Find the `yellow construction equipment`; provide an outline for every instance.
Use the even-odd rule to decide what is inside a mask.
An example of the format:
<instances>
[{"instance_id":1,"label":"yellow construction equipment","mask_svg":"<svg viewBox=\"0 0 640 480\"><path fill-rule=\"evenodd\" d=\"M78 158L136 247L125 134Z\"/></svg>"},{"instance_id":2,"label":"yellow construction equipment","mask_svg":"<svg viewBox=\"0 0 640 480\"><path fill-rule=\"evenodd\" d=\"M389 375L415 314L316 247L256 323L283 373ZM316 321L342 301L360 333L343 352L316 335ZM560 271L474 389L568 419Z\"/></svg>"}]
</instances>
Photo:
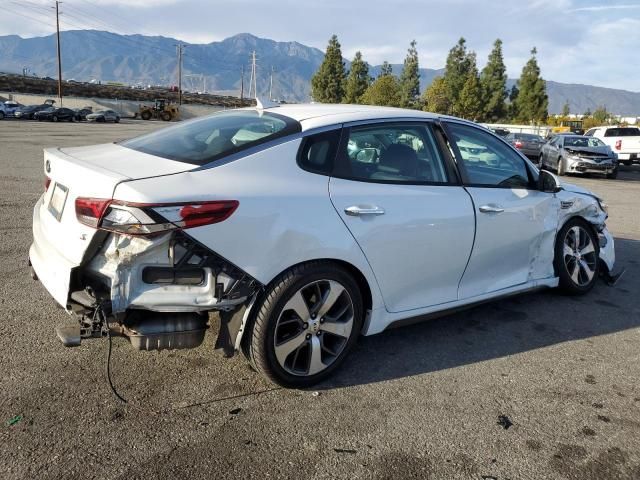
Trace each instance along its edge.
<instances>
[{"instance_id":1,"label":"yellow construction equipment","mask_svg":"<svg viewBox=\"0 0 640 480\"><path fill-rule=\"evenodd\" d=\"M576 120L562 120L559 126L552 127L552 133L567 133L569 132L581 135L584 133L583 125L583 121L575 119Z\"/></svg>"},{"instance_id":2,"label":"yellow construction equipment","mask_svg":"<svg viewBox=\"0 0 640 480\"><path fill-rule=\"evenodd\" d=\"M164 99L156 99L153 106L143 105L139 105L139 111L135 113L135 118L139 117L143 119L143 120L158 119L165 121L177 120L180 116L179 107L175 104L168 102Z\"/></svg>"}]
</instances>

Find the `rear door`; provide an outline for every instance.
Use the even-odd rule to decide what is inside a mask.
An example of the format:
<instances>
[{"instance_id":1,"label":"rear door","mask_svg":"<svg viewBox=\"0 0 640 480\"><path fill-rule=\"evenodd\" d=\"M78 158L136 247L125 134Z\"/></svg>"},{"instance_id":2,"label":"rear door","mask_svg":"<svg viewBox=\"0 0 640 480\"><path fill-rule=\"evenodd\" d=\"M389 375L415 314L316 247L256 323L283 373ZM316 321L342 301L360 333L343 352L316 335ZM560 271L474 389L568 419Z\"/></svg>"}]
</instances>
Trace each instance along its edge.
<instances>
[{"instance_id":1,"label":"rear door","mask_svg":"<svg viewBox=\"0 0 640 480\"><path fill-rule=\"evenodd\" d=\"M384 122L353 126L345 129L329 188L331 200L336 210L364 253L376 276L387 310L394 312L406 311L456 300L458 285L471 251L474 233L474 220L473 207L469 196L458 182L451 159L446 158L439 147L439 133L427 122Z\"/></svg>"},{"instance_id":2,"label":"rear door","mask_svg":"<svg viewBox=\"0 0 640 480\"><path fill-rule=\"evenodd\" d=\"M522 157L500 139L480 128L455 122L447 122L447 131L451 146L455 152L466 189L473 199L476 217L476 232L474 246L468 265L460 283L458 295L460 300L499 291L503 289L523 284L531 280L553 276L552 264L554 235L557 227L557 210L552 194L537 191L534 175Z\"/></svg>"}]
</instances>

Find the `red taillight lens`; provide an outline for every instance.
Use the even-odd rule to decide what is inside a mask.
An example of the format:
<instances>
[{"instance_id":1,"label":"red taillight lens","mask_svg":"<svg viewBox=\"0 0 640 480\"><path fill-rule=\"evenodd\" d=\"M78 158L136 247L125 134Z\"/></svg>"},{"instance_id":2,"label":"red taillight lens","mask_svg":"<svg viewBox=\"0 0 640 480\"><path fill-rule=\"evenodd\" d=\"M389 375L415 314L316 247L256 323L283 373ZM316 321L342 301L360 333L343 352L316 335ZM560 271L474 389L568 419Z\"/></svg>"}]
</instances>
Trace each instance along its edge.
<instances>
[{"instance_id":1,"label":"red taillight lens","mask_svg":"<svg viewBox=\"0 0 640 480\"><path fill-rule=\"evenodd\" d=\"M47 176L45 178L44 185L44 189L45 193L47 191L49 187L51 182L51 178Z\"/></svg>"},{"instance_id":2,"label":"red taillight lens","mask_svg":"<svg viewBox=\"0 0 640 480\"><path fill-rule=\"evenodd\" d=\"M235 200L164 204L143 204L123 202L116 200L89 198L77 198L76 203L76 216L81 223L92 227L129 235L152 235L176 229L185 229L222 222L228 218L239 207L239 202Z\"/></svg>"},{"instance_id":3,"label":"red taillight lens","mask_svg":"<svg viewBox=\"0 0 640 480\"><path fill-rule=\"evenodd\" d=\"M88 198L78 197L75 202L76 214L78 221L90 227L97 228L105 211L111 202L111 199Z\"/></svg>"},{"instance_id":4,"label":"red taillight lens","mask_svg":"<svg viewBox=\"0 0 640 480\"><path fill-rule=\"evenodd\" d=\"M238 208L239 201L217 201L207 203L186 205L181 208L179 213L184 223L183 228L189 228L217 223L224 221Z\"/></svg>"},{"instance_id":5,"label":"red taillight lens","mask_svg":"<svg viewBox=\"0 0 640 480\"><path fill-rule=\"evenodd\" d=\"M615 149L617 150L621 150L622 142L622 140L620 139L618 139L615 144Z\"/></svg>"},{"instance_id":6,"label":"red taillight lens","mask_svg":"<svg viewBox=\"0 0 640 480\"><path fill-rule=\"evenodd\" d=\"M514 144L515 147L519 149L522 148L523 144L520 140L516 140Z\"/></svg>"}]
</instances>

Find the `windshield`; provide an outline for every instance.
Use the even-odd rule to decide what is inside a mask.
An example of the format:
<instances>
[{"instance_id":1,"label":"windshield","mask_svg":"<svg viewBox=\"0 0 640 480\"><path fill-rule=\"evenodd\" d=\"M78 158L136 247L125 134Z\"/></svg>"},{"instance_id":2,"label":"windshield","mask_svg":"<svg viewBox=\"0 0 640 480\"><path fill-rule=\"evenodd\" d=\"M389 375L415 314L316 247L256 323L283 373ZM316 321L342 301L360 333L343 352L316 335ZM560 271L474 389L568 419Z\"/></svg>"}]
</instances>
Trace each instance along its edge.
<instances>
[{"instance_id":1,"label":"windshield","mask_svg":"<svg viewBox=\"0 0 640 480\"><path fill-rule=\"evenodd\" d=\"M564 147L602 147L606 146L602 141L596 138L590 137L566 137L564 143Z\"/></svg>"},{"instance_id":2,"label":"windshield","mask_svg":"<svg viewBox=\"0 0 640 480\"><path fill-rule=\"evenodd\" d=\"M269 112L260 112L253 110L235 110L218 113L204 118L197 119L122 142L122 146L153 155L196 165L204 165L229 154L297 132L301 130L299 123L287 117Z\"/></svg>"}]
</instances>

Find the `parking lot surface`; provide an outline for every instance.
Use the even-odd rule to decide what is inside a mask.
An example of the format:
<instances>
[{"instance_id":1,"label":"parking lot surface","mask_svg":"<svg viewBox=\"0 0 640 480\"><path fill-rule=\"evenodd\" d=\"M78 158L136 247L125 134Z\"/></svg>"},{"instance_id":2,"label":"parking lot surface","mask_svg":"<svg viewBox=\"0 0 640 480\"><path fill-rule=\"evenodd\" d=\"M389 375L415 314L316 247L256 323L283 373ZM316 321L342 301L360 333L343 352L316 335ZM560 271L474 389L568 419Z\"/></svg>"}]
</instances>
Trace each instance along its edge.
<instances>
[{"instance_id":1,"label":"parking lot surface","mask_svg":"<svg viewBox=\"0 0 640 480\"><path fill-rule=\"evenodd\" d=\"M129 403L123 405L112 394L104 377L107 341L87 341L74 350L63 347L54 334L54 326L69 320L39 284L31 280L26 263L31 237L31 210L43 189L42 148L112 142L161 127L166 123L125 121L120 124L45 124L34 122L2 121L0 129L0 479L267 478L604 479L640 479L640 275L640 166L622 167L618 180L573 177L567 180L595 191L610 204L609 227L616 239L618 265L628 267L624 278L613 288L600 283L585 297L568 297L549 291L510 298L446 317L361 339L342 370L330 381L310 391L276 389L251 370L242 355L228 360L212 349L217 328L215 316L203 346L190 351L134 352L123 338L114 339L112 366L114 384Z\"/></svg>"}]
</instances>

